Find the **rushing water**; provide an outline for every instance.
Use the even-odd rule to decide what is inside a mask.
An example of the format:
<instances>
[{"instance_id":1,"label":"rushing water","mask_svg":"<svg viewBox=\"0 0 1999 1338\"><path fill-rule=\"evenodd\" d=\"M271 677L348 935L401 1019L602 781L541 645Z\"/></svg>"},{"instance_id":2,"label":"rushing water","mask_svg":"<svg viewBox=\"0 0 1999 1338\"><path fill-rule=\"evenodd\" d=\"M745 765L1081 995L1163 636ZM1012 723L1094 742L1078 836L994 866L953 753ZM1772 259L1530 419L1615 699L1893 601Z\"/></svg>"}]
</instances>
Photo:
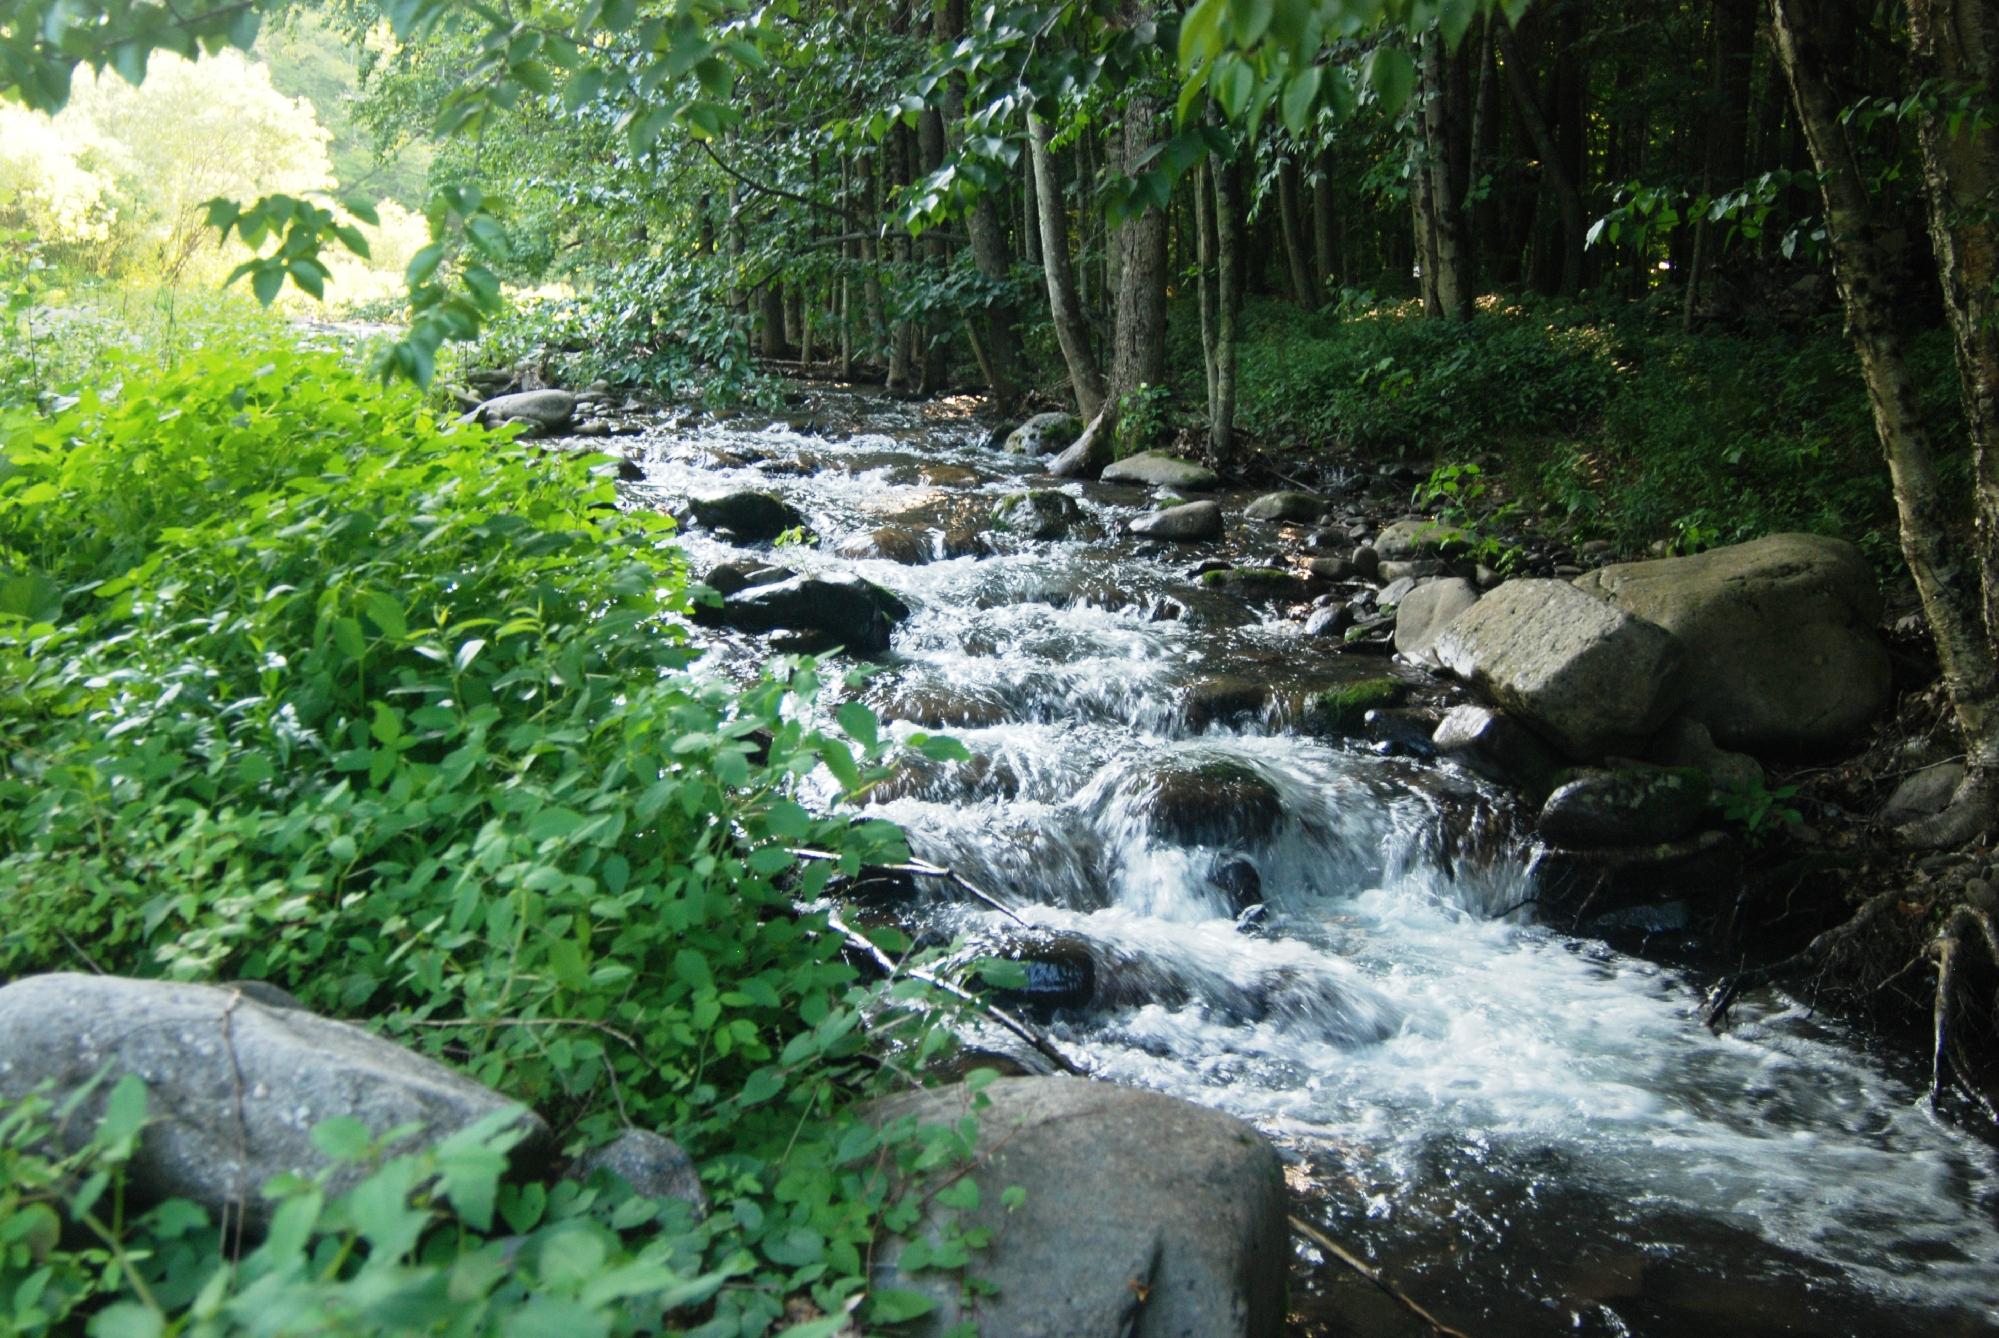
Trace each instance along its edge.
<instances>
[{"instance_id":1,"label":"rushing water","mask_svg":"<svg viewBox=\"0 0 1999 1338\"><path fill-rule=\"evenodd\" d=\"M988 553L914 565L838 556L842 542L891 522L965 538L1035 467L987 448L971 424L882 403L863 409L862 431L835 442L750 419L651 430L641 442L641 506L743 485L780 493L807 515L823 542L777 555L800 570L853 570L898 594L913 610L863 697L887 717L954 733L977 760L909 771L870 810L906 827L917 854L955 868L1011 905L1025 926L937 886L914 918L941 937L1041 946L1093 972L1088 1004L1054 1010L1047 1029L1077 1059L1108 1079L1165 1090L1251 1119L1285 1150L1304 1211L1445 1318L1475 1334L1970 1334L1999 1332L1999 1161L1987 1145L1932 1118L1910 1076L1781 995L1746 1000L1721 1038L1698 1024L1696 987L1676 972L1531 923L1525 854L1469 777L1290 728L1301 692L1384 669L1313 645L1292 624L1196 585L1186 570L1206 548L1147 555L1120 528L1150 501L1141 489L1065 484L1102 536L1038 543L994 533ZM1420 1332L1364 1286L1306 1282L1299 1310L1368 1333ZM1275 551L1277 530L1237 522L1226 549L1237 558ZM686 540L696 571L745 555L696 530ZM1273 687L1269 703L1232 712L1212 707L1244 682ZM741 667L757 648L724 640L716 667ZM1247 877L1260 889L1261 908L1238 914Z\"/></svg>"}]
</instances>

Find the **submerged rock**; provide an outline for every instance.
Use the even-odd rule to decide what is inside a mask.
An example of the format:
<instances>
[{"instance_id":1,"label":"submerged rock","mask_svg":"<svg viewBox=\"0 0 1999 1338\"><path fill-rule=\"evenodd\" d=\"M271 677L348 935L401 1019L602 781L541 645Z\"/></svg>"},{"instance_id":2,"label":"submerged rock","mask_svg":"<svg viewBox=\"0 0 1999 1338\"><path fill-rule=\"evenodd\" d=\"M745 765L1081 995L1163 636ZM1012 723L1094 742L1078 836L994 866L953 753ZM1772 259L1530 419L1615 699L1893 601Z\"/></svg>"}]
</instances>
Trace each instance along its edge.
<instances>
[{"instance_id":1,"label":"submerged rock","mask_svg":"<svg viewBox=\"0 0 1999 1338\"><path fill-rule=\"evenodd\" d=\"M969 1178L980 1189L976 1207L957 1216L956 1228L985 1227L993 1242L977 1254L977 1276L997 1289L968 1310L957 1273L900 1269L907 1241L891 1239L877 1256L876 1283L919 1290L936 1302L908 1331L931 1338L975 1318L982 1333L1018 1338L1273 1338L1283 1330L1288 1247L1285 1186L1277 1154L1253 1128L1225 1114L1160 1094L1076 1078L1002 1078L983 1090L989 1104L974 1115L971 1094L960 1087L907 1093L874 1104L866 1117L878 1126L905 1119L932 1124L978 1119L980 1157ZM933 1199L919 1236L937 1234L945 1209ZM1023 1189L1025 1197L1009 1210L1003 1190Z\"/></svg>"},{"instance_id":2,"label":"submerged rock","mask_svg":"<svg viewBox=\"0 0 1999 1338\"><path fill-rule=\"evenodd\" d=\"M277 1174L330 1172L329 1193L343 1193L367 1174L366 1166L333 1163L311 1138L313 1127L334 1117L359 1120L375 1137L415 1125L391 1146L398 1153L422 1147L483 1120L504 1118L524 1136L511 1155L516 1165L531 1165L546 1155L551 1133L538 1116L451 1069L354 1026L290 1007L265 1004L236 988L72 974L48 974L19 980L0 990L0 1107L18 1101L46 1082L56 1103L82 1092L101 1072L106 1076L56 1132L65 1151L81 1147L97 1125L110 1089L124 1075L136 1075L148 1086L148 1121L127 1172L134 1207L185 1197L219 1220L225 1211L261 1233L274 1207L259 1192Z\"/></svg>"},{"instance_id":3,"label":"submerged rock","mask_svg":"<svg viewBox=\"0 0 1999 1338\"><path fill-rule=\"evenodd\" d=\"M1561 580L1536 579L1508 582L1456 617L1433 645L1439 662L1455 675L1487 692L1499 705L1537 730L1573 759L1585 760L1638 751L1679 703L1684 692L1681 645L1671 634Z\"/></svg>"},{"instance_id":4,"label":"submerged rock","mask_svg":"<svg viewBox=\"0 0 1999 1338\"><path fill-rule=\"evenodd\" d=\"M1219 759L1205 762L1174 762L1156 774L1138 806L1152 835L1158 840L1179 845L1217 845L1260 842L1272 836L1284 816L1278 787L1251 766L1236 761Z\"/></svg>"}]
</instances>

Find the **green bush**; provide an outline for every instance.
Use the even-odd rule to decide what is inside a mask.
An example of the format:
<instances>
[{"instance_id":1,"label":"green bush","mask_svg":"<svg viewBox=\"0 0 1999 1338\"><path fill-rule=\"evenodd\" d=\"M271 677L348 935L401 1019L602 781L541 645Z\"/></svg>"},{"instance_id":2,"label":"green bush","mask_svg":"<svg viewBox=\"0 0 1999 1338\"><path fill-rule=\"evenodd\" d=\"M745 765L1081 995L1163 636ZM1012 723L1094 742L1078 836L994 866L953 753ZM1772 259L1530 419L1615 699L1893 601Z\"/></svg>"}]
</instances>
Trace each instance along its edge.
<instances>
[{"instance_id":1,"label":"green bush","mask_svg":"<svg viewBox=\"0 0 1999 1338\"><path fill-rule=\"evenodd\" d=\"M411 390L378 388L333 356L274 345L190 355L166 372L127 368L119 392L93 392L56 416L0 416L0 980L60 966L192 979L267 978L329 1013L357 1017L542 1111L573 1150L633 1123L674 1134L694 1152L719 1211L676 1247L690 1275L727 1277L683 1324L704 1334L765 1332L792 1297L839 1316L866 1290L865 1250L884 1219L912 1212L875 1174L878 1144L839 1113L949 1044L930 990L907 978L890 989L861 983L826 912L804 910L835 875L905 853L895 828L811 812L797 800L799 778L824 766L851 792L884 774L888 746L858 704L841 709L842 735L808 726L785 701L818 691L816 664L787 659L741 690L689 677L684 570L663 518L618 509L603 460L535 453L497 432L438 425ZM443 1251L487 1252L474 1222ZM331 1246L313 1264L336 1279L351 1260ZM873 1298L860 1318L909 1303Z\"/></svg>"}]
</instances>

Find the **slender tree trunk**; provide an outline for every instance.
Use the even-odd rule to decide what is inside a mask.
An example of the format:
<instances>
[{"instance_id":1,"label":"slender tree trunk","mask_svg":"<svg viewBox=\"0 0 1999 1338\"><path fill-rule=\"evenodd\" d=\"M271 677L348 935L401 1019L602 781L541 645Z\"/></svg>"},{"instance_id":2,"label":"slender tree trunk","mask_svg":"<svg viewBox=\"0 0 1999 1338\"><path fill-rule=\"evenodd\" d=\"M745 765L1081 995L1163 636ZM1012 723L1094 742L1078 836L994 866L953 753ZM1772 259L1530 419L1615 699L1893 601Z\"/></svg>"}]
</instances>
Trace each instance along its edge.
<instances>
[{"instance_id":1,"label":"slender tree trunk","mask_svg":"<svg viewBox=\"0 0 1999 1338\"><path fill-rule=\"evenodd\" d=\"M1324 302L1313 269L1313 254L1305 234L1300 173L1294 156L1287 153L1280 159L1278 169L1279 211L1283 242L1294 299L1302 309L1317 310Z\"/></svg>"},{"instance_id":2,"label":"slender tree trunk","mask_svg":"<svg viewBox=\"0 0 1999 1338\"><path fill-rule=\"evenodd\" d=\"M1441 314L1453 320L1469 320L1474 307L1467 262L1459 172L1452 170L1463 131L1453 87L1445 69L1442 35L1433 30L1422 39L1420 54L1423 135L1426 167L1430 176L1430 217L1436 266L1434 293Z\"/></svg>"},{"instance_id":3,"label":"slender tree trunk","mask_svg":"<svg viewBox=\"0 0 1999 1338\"><path fill-rule=\"evenodd\" d=\"M1497 37L1507 80L1523 122L1533 140L1545 183L1557 200L1561 222L1561 291L1569 296L1578 293L1583 285L1583 251L1586 229L1584 205L1577 181L1566 168L1564 151L1540 105L1518 43L1512 35L1503 32Z\"/></svg>"},{"instance_id":4,"label":"slender tree trunk","mask_svg":"<svg viewBox=\"0 0 1999 1338\"><path fill-rule=\"evenodd\" d=\"M1043 117L1029 113L1030 148L1039 212L1038 222L1051 318L1082 418L1094 419L1103 407L1106 388L1092 349L1088 321L1082 306L1069 250L1063 194L1056 173L1052 150L1052 132Z\"/></svg>"},{"instance_id":5,"label":"slender tree trunk","mask_svg":"<svg viewBox=\"0 0 1999 1338\"><path fill-rule=\"evenodd\" d=\"M921 362L921 394L930 395L939 394L949 386L952 320L947 310L937 306L925 320ZM918 171L912 174L912 181L927 176L941 168L946 149L944 124L941 112L934 107L925 110L918 121ZM946 280L951 261L950 246L943 229L932 227L922 234L922 251L929 281L941 288Z\"/></svg>"},{"instance_id":6,"label":"slender tree trunk","mask_svg":"<svg viewBox=\"0 0 1999 1338\"><path fill-rule=\"evenodd\" d=\"M866 323L867 355L870 361L881 362L887 349L888 334L881 278L881 247L877 235L870 229L859 243L863 266L863 310ZM857 170L860 180L860 194L868 202L869 218L883 217L883 195L878 167L871 158L864 154L857 157Z\"/></svg>"},{"instance_id":7,"label":"slender tree trunk","mask_svg":"<svg viewBox=\"0 0 1999 1338\"><path fill-rule=\"evenodd\" d=\"M1989 827L1999 792L1999 671L1978 598L1949 548L1946 504L1896 318L1896 302L1864 174L1840 123L1840 103L1830 84L1822 27L1807 0L1770 0L1773 33L1802 127L1818 169L1834 273L1864 375L1897 506L1902 549L1934 639L1942 674L1966 747L1967 777L1944 821L1930 825L1918 838L1939 843L1963 839ZM1939 249L1947 293L1952 281L1949 251ZM1910 10L1934 14L1919 0L1913 0Z\"/></svg>"},{"instance_id":8,"label":"slender tree trunk","mask_svg":"<svg viewBox=\"0 0 1999 1338\"><path fill-rule=\"evenodd\" d=\"M1215 232L1212 163L1204 161L1197 169L1193 178L1196 245L1195 266L1207 412L1212 424L1217 400L1217 372L1216 345L1218 305L1216 262L1217 246Z\"/></svg>"},{"instance_id":9,"label":"slender tree trunk","mask_svg":"<svg viewBox=\"0 0 1999 1338\"><path fill-rule=\"evenodd\" d=\"M1216 241L1215 263L1217 307L1215 345L1215 389L1210 421L1210 453L1218 469L1232 464L1234 449L1234 421L1237 393L1238 318L1243 302L1244 259L1242 252L1243 192L1238 164L1232 160L1211 159Z\"/></svg>"},{"instance_id":10,"label":"slender tree trunk","mask_svg":"<svg viewBox=\"0 0 1999 1338\"><path fill-rule=\"evenodd\" d=\"M1119 279L1115 312L1112 365L1107 394L1114 403L1144 384L1163 384L1165 377L1167 250L1167 219L1163 210L1148 208L1124 220L1117 232ZM1126 102L1122 130L1122 171L1136 176L1140 163L1158 142L1160 109L1152 99L1134 91Z\"/></svg>"},{"instance_id":11,"label":"slender tree trunk","mask_svg":"<svg viewBox=\"0 0 1999 1338\"><path fill-rule=\"evenodd\" d=\"M1418 132L1409 139L1407 177L1409 184L1412 231L1420 273L1419 290L1426 317L1435 318L1443 316L1443 305L1437 282L1439 267L1433 177L1428 169L1423 136Z\"/></svg>"},{"instance_id":12,"label":"slender tree trunk","mask_svg":"<svg viewBox=\"0 0 1999 1338\"><path fill-rule=\"evenodd\" d=\"M1702 191L1708 197L1740 185L1745 177L1749 102L1757 16L1756 0L1714 0L1710 49L1711 71L1708 109L1701 128L1704 136ZM1714 263L1714 227L1704 211L1694 224L1684 292L1683 325L1693 329L1704 283Z\"/></svg>"},{"instance_id":13,"label":"slender tree trunk","mask_svg":"<svg viewBox=\"0 0 1999 1338\"><path fill-rule=\"evenodd\" d=\"M1037 202L1038 192L1034 157L1030 148L1029 154L1025 155L1022 162L1023 189L1022 250L1027 265L1038 267L1042 262L1040 231L1040 219Z\"/></svg>"},{"instance_id":14,"label":"slender tree trunk","mask_svg":"<svg viewBox=\"0 0 1999 1338\"><path fill-rule=\"evenodd\" d=\"M1315 167L1312 184L1312 234L1315 275L1323 301L1343 282L1340 252L1340 223L1331 152L1321 153Z\"/></svg>"}]
</instances>

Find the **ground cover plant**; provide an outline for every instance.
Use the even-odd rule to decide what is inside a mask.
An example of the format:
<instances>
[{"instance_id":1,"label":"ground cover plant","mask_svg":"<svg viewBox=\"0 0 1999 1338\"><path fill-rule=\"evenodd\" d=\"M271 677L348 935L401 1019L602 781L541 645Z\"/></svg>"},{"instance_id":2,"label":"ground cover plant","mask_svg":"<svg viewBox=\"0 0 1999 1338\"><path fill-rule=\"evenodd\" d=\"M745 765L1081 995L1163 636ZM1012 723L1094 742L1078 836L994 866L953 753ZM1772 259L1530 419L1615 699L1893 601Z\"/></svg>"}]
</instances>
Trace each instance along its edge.
<instances>
[{"instance_id":1,"label":"ground cover plant","mask_svg":"<svg viewBox=\"0 0 1999 1338\"><path fill-rule=\"evenodd\" d=\"M866 1292L865 1251L879 1229L916 1211L896 1172L956 1156L948 1146L906 1141L893 1150L843 1112L946 1047L942 1018L922 982L863 983L824 913L801 910L831 879L905 852L895 828L810 812L793 797L798 777L823 765L852 790L876 776L886 745L857 705L841 715L846 734L812 727L790 703L816 693L822 670L811 660L783 660L742 689L688 677L686 575L663 519L619 509L600 460L551 455L470 426L441 427L414 390L380 387L335 356L251 337L156 365L114 361L77 402L50 415L19 407L0 419L0 720L0 979L50 968L277 983L327 1014L359 1018L542 1111L572 1151L632 1124L671 1133L696 1154L716 1208L706 1222L660 1218L589 1195L498 1188L495 1131L379 1168L372 1189L335 1201L293 1184L273 1240L236 1262L185 1204L132 1220L108 1198L144 1093L124 1096L95 1153L66 1168L33 1151L32 1111L13 1113L3 1141L16 1172L0 1205L0 1303L22 1327L89 1321L94 1333L215 1332L254 1312L262 1332L379 1332L384 1305L412 1305L398 1331L756 1333L817 1317L892 1319L922 1305L907 1294ZM106 1228L79 1248L49 1235L50 1214ZM512 1232L536 1244L502 1260L490 1238ZM333 1131L343 1155L370 1157L351 1131ZM437 1297L483 1297L462 1315Z\"/></svg>"}]
</instances>

